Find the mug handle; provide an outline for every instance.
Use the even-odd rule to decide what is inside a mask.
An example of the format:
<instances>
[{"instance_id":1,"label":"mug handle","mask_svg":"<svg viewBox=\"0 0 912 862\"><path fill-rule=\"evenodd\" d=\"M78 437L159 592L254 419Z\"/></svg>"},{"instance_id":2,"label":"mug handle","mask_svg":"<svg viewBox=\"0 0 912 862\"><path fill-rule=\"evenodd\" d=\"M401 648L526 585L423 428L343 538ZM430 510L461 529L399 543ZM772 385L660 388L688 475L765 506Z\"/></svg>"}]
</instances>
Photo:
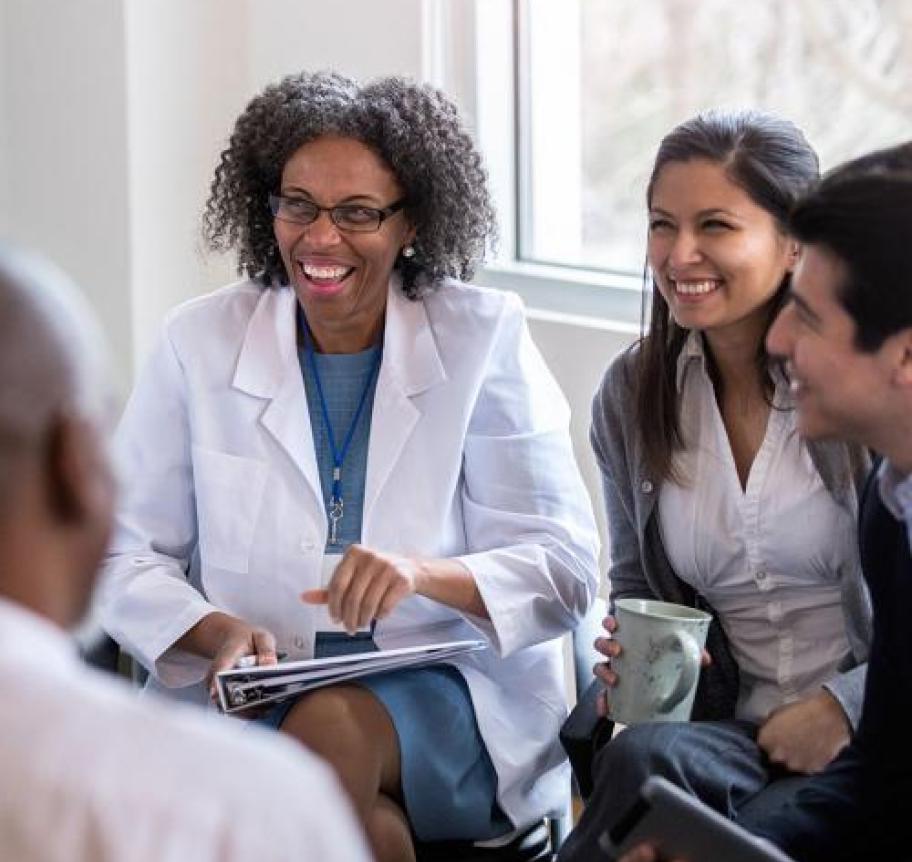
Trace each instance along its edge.
<instances>
[{"instance_id":1,"label":"mug handle","mask_svg":"<svg viewBox=\"0 0 912 862\"><path fill-rule=\"evenodd\" d=\"M682 663L680 673L674 687L670 693L660 700L657 708L662 712L668 712L679 704L690 692L697 680L701 665L701 648L695 639L689 634L685 632L673 632L664 640L662 645L664 649L669 649L676 644L682 653Z\"/></svg>"}]
</instances>

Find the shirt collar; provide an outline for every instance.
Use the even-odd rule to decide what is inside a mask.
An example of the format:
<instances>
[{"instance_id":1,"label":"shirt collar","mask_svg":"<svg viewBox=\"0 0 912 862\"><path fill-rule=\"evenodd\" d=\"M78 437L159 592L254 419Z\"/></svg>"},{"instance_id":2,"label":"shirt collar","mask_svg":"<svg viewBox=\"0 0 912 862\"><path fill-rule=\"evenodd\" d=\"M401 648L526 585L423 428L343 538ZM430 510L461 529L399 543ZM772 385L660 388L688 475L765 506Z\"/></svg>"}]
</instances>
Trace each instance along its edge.
<instances>
[{"instance_id":1,"label":"shirt collar","mask_svg":"<svg viewBox=\"0 0 912 862\"><path fill-rule=\"evenodd\" d=\"M692 366L707 373L704 341L700 332L696 330L691 330L678 356L676 370L676 389L681 394L686 376ZM770 372L774 386L773 404L776 409L789 409L795 406L789 390L789 383L780 365L776 363L771 365Z\"/></svg>"},{"instance_id":2,"label":"shirt collar","mask_svg":"<svg viewBox=\"0 0 912 862\"><path fill-rule=\"evenodd\" d=\"M43 667L68 665L76 658L76 645L71 635L46 618L16 602L0 597L0 647L4 661L10 660L31 664L38 664Z\"/></svg>"},{"instance_id":3,"label":"shirt collar","mask_svg":"<svg viewBox=\"0 0 912 862\"><path fill-rule=\"evenodd\" d=\"M884 504L896 519L912 524L912 474L905 474L896 469L888 460L884 459L879 468L877 478L880 495Z\"/></svg>"},{"instance_id":4,"label":"shirt collar","mask_svg":"<svg viewBox=\"0 0 912 862\"><path fill-rule=\"evenodd\" d=\"M686 374L691 364L699 368L705 368L705 358L702 335L697 331L691 329L678 356L676 370L676 391L681 392Z\"/></svg>"}]
</instances>

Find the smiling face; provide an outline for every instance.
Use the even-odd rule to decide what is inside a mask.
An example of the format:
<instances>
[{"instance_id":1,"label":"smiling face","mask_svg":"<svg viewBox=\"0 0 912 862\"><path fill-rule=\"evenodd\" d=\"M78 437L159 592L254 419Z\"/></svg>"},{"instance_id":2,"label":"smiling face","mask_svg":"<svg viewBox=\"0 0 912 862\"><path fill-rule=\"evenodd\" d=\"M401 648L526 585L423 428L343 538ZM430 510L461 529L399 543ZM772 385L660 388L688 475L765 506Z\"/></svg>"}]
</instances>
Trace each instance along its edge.
<instances>
[{"instance_id":1,"label":"smiling face","mask_svg":"<svg viewBox=\"0 0 912 862\"><path fill-rule=\"evenodd\" d=\"M274 231L286 272L305 313L318 349L334 353L357 352L376 342L383 324L390 275L399 252L414 238L414 231L400 210L386 219L375 233L342 232L331 220L328 212L323 212L309 226L275 219ZM310 201L324 208L353 203L380 210L400 200L404 193L391 169L371 148L351 138L323 137L301 146L287 161L282 172L280 195Z\"/></svg>"},{"instance_id":2,"label":"smiling face","mask_svg":"<svg viewBox=\"0 0 912 862\"><path fill-rule=\"evenodd\" d=\"M785 358L797 403L800 432L811 439L838 437L878 448L883 429L899 427L898 409L905 409L898 385L911 378L908 330L887 338L876 351L861 351L855 344L856 324L839 301L838 293L848 276L848 270L842 260L823 246L811 245L805 247L795 273L788 303L783 308L767 334L767 347L770 352Z\"/></svg>"},{"instance_id":3,"label":"smiling face","mask_svg":"<svg viewBox=\"0 0 912 862\"><path fill-rule=\"evenodd\" d=\"M794 244L780 230L773 216L753 201L742 188L731 180L721 165L703 158L669 163L662 167L654 184L650 203L647 257L659 289L678 325L713 333L743 329L758 336L765 324L767 307L794 260Z\"/></svg>"}]
</instances>

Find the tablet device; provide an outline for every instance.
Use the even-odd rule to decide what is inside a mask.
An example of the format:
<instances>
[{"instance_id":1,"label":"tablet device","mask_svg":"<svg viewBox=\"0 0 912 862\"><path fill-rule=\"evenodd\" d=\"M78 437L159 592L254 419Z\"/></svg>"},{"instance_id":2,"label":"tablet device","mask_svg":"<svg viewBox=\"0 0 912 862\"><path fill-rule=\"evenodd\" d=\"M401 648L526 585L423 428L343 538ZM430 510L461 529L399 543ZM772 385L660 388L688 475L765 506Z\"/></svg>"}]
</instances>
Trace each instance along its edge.
<instances>
[{"instance_id":1,"label":"tablet device","mask_svg":"<svg viewBox=\"0 0 912 862\"><path fill-rule=\"evenodd\" d=\"M599 845L610 857L616 858L643 841L648 841L657 847L664 859L681 858L694 862L794 862L771 843L752 834L707 806L699 800L661 777L651 777L644 783L636 803L614 826L600 836Z\"/></svg>"}]
</instances>

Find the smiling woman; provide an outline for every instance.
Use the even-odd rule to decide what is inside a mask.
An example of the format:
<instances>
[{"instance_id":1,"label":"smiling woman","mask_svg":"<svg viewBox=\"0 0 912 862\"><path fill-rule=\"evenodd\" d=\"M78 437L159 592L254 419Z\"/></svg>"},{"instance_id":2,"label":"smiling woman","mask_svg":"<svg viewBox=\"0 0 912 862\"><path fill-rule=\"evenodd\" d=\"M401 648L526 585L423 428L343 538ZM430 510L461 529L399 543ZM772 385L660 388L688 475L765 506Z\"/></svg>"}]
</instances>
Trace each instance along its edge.
<instances>
[{"instance_id":1,"label":"smiling woman","mask_svg":"<svg viewBox=\"0 0 912 862\"><path fill-rule=\"evenodd\" d=\"M595 790L579 826L561 850L561 862L598 856L598 835L630 808L648 774L659 774L693 792L726 816L735 816L748 800L767 791L781 802L830 761L847 742L860 717L871 615L862 583L854 527L858 491L869 462L860 446L806 442L799 436L791 389L781 366L765 352L764 337L789 288L799 248L786 229L789 210L817 176L817 158L799 129L789 122L763 113L718 111L700 115L673 129L660 143L646 195L649 218L647 257L653 280L651 328L636 345L611 363L593 403L592 443L603 475L611 549L611 600L646 597L712 610L706 662L691 722L657 722L629 727L596 758ZM601 706L610 715L611 689L619 678L610 661L621 653L612 616L595 647L608 659L595 672L608 689Z\"/></svg>"},{"instance_id":2,"label":"smiling woman","mask_svg":"<svg viewBox=\"0 0 912 862\"><path fill-rule=\"evenodd\" d=\"M391 273L397 259L410 245L416 234L402 209L404 193L393 171L367 145L351 138L326 136L302 145L286 162L281 176L281 196L274 228L276 240L285 269L305 313L317 349L327 353L352 353L366 349L378 340L381 331Z\"/></svg>"},{"instance_id":3,"label":"smiling woman","mask_svg":"<svg viewBox=\"0 0 912 862\"><path fill-rule=\"evenodd\" d=\"M730 178L724 165L701 157L667 164L657 176L653 186L650 210L647 258L657 286L676 323L683 328L705 330L709 339L744 337L754 348L762 339L750 330L764 331L769 314L768 305L781 286L783 275L793 265L797 244L787 238L771 213L753 201L748 192Z\"/></svg>"},{"instance_id":4,"label":"smiling woman","mask_svg":"<svg viewBox=\"0 0 912 862\"><path fill-rule=\"evenodd\" d=\"M267 284L272 282L287 283L287 274L275 239L268 197L283 189L283 172L302 145L320 138L346 138L371 150L387 171L395 170L395 177L404 194L405 220L419 230L410 256L396 260L394 267L401 275L405 295L416 296L448 277L469 280L497 231L480 154L460 122L454 105L439 91L397 78L384 78L363 86L342 76L330 73L292 75L262 91L239 117L229 147L222 153L204 218L204 233L214 248L237 250L240 271Z\"/></svg>"},{"instance_id":5,"label":"smiling woman","mask_svg":"<svg viewBox=\"0 0 912 862\"><path fill-rule=\"evenodd\" d=\"M153 687L188 688L204 700L207 680L246 655L271 665L281 649L293 659L366 651L409 642L431 643L487 636L491 648L442 666L403 670L291 698L258 719L319 753L332 765L354 803L378 859L409 860L418 841L518 839L564 802L567 775L556 738L564 703L560 635L574 627L595 595L597 542L591 510L571 452L566 403L532 342L516 296L465 284L493 238L493 216L480 159L452 104L434 89L389 77L364 86L334 74L301 74L269 87L246 106L217 168L204 220L211 245L236 249L244 280L175 310L125 415L120 436L132 483L110 559L106 626L150 669Z\"/></svg>"}]
</instances>

